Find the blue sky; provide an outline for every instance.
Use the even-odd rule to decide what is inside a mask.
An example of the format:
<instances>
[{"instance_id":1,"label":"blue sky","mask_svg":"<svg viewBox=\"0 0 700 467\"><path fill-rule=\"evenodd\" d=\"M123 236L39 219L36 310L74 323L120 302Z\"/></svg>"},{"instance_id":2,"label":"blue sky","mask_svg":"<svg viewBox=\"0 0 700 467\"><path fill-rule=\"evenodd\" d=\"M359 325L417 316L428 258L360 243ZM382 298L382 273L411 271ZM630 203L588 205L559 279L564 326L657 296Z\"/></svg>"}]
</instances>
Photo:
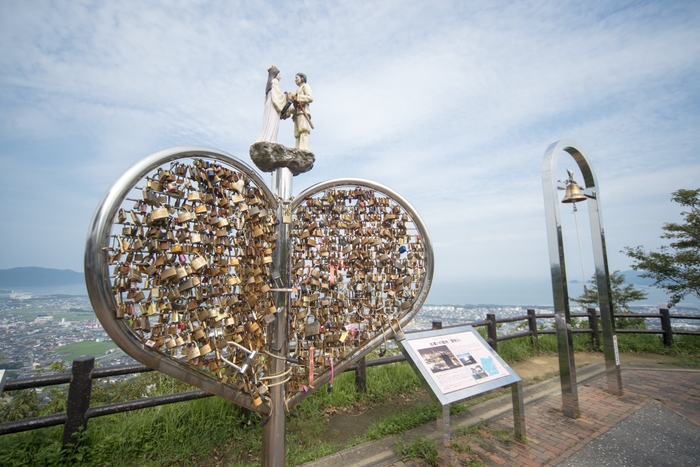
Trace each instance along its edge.
<instances>
[{"instance_id":1,"label":"blue sky","mask_svg":"<svg viewBox=\"0 0 700 467\"><path fill-rule=\"evenodd\" d=\"M294 178L295 193L321 180L345 177L369 178L401 193L421 214L430 231L436 254L435 281L444 283L475 279L547 278L549 274L541 176L543 151L554 141L570 137L586 152L598 176L611 269L629 270L629 259L618 251L625 246L659 247L662 222L680 220L679 209L669 201L672 190L698 187L700 128L700 4L694 2L557 1L315 2L147 2L23 1L7 0L0 3L0 230L0 268L39 266L81 271L87 226L104 192L121 173L145 155L170 146L197 144L224 150L248 162L248 150L260 128L267 68L274 63L282 72L281 89L294 91L293 74L305 71L316 98L311 107L316 127L310 138L317 160L314 170ZM562 208L570 280L593 274L585 206L579 211L583 255L579 253L569 205ZM281 123L279 142L293 146L292 121ZM560 156L561 178L573 163L566 154Z\"/></svg>"}]
</instances>

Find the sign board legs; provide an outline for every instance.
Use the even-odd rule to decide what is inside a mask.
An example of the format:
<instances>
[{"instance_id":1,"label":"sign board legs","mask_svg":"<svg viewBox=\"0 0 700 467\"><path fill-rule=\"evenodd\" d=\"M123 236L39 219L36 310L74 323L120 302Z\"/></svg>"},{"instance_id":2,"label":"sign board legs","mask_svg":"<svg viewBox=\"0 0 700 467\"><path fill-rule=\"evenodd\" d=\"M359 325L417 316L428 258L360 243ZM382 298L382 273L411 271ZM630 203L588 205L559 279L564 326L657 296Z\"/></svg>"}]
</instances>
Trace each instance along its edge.
<instances>
[{"instance_id":1,"label":"sign board legs","mask_svg":"<svg viewBox=\"0 0 700 467\"><path fill-rule=\"evenodd\" d=\"M526 442L525 412L523 398L523 390L522 381L519 381L511 386L513 408L514 426L514 437L521 442Z\"/></svg>"},{"instance_id":2,"label":"sign board legs","mask_svg":"<svg viewBox=\"0 0 700 467\"><path fill-rule=\"evenodd\" d=\"M441 406L441 416L437 419L438 431L441 440L438 444L438 461L439 465L448 466L452 466L452 456L450 447L451 441L450 418L450 404Z\"/></svg>"}]
</instances>

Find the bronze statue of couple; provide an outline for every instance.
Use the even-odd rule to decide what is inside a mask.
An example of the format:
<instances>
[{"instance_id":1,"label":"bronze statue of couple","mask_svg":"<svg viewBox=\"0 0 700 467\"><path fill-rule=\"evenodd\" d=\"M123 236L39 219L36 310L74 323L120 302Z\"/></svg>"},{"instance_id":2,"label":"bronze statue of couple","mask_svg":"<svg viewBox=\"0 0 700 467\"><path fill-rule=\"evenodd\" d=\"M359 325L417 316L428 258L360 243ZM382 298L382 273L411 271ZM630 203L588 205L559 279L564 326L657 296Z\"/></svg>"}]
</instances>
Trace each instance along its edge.
<instances>
[{"instance_id":1,"label":"bronze statue of couple","mask_svg":"<svg viewBox=\"0 0 700 467\"><path fill-rule=\"evenodd\" d=\"M295 148L309 151L309 138L310 130L314 128L311 119L311 115L309 111L309 105L313 100L313 95L304 73L296 73L295 82L298 87L297 91L288 93L281 91L279 83L282 73L273 65L268 70L268 77L265 92L265 100L261 132L256 142L266 141L276 143L280 120L292 117L294 124Z\"/></svg>"}]
</instances>

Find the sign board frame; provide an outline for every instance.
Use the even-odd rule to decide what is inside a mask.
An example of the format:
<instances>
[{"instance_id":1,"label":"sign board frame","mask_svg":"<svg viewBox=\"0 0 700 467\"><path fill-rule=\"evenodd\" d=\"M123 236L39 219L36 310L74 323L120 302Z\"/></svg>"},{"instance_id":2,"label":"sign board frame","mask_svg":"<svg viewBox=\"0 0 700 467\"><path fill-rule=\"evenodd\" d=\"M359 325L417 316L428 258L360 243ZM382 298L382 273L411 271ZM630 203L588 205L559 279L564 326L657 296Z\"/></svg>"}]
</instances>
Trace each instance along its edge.
<instances>
[{"instance_id":1,"label":"sign board frame","mask_svg":"<svg viewBox=\"0 0 700 467\"><path fill-rule=\"evenodd\" d=\"M400 342L403 353L423 385L427 387L435 400L442 405L441 416L437 422L443 440L439 445L439 456L441 465L451 465L451 453L450 446L451 428L449 418L449 406L453 403L474 397L492 390L510 386L512 395L515 438L524 442L526 438L522 380L512 369L491 347L471 325L463 325L434 330L405 333L406 338Z\"/></svg>"},{"instance_id":2,"label":"sign board frame","mask_svg":"<svg viewBox=\"0 0 700 467\"><path fill-rule=\"evenodd\" d=\"M508 386L521 382L521 379L472 326L465 325L434 330L406 334L406 340L401 342L404 354L421 379L430 389L443 406L479 395L497 388ZM441 354L441 359L452 362L437 368L431 367L427 361L430 350ZM456 377L465 376L471 379L460 386L459 382L449 381L443 376L455 373ZM484 361L488 361L491 368L484 370ZM477 376L469 377L469 372L476 370ZM459 388L445 393L445 388ZM477 380L478 373L487 374ZM455 365L451 368L442 368L449 365Z\"/></svg>"}]
</instances>

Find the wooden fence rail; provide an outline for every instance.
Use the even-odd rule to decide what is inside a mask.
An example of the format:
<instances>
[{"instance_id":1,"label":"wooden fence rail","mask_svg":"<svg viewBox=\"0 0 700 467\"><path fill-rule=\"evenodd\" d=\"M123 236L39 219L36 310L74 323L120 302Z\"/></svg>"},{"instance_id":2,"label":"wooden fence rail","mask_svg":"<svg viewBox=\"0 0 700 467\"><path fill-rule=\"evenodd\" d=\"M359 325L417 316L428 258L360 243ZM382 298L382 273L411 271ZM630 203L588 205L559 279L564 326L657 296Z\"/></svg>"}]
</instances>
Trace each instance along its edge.
<instances>
[{"instance_id":1,"label":"wooden fence rail","mask_svg":"<svg viewBox=\"0 0 700 467\"><path fill-rule=\"evenodd\" d=\"M123 365L104 368L94 368L94 357L79 357L73 361L71 372L57 375L43 375L6 382L3 387L4 378L0 378L0 392L5 392L64 384L69 384L66 413L56 414L9 422L0 424L0 435L15 433L64 424L63 444L71 444L76 442L74 435L81 428L85 428L90 418L208 397L213 395L203 390L197 390L94 407L90 407L93 379L135 374L154 371L147 366L138 364ZM498 342L523 337L533 337L537 344L539 335L557 333L552 329L538 329L537 319L554 319L554 314L536 314L535 309L528 309L526 315L497 319L495 314L487 314L484 320L443 327L441 321L433 321L432 329L445 329L467 324L476 327L486 327L487 342L498 352ZM615 314L614 318L660 318L661 327L659 330L637 329L615 329L617 333L661 334L665 346L672 346L673 335L700 335L699 331L674 330L671 325L672 319L698 320L700 316L690 315L671 315L667 309L660 309L658 313L641 313ZM363 358L345 371L355 371L355 381L358 391L367 391L366 368L376 366L404 361L403 355L375 359L367 361ZM574 329L573 333L590 333L594 346L599 349L600 343L597 309L590 308L584 313L571 313L571 318L587 318L589 329ZM498 336L498 324L527 321L527 330Z\"/></svg>"}]
</instances>

